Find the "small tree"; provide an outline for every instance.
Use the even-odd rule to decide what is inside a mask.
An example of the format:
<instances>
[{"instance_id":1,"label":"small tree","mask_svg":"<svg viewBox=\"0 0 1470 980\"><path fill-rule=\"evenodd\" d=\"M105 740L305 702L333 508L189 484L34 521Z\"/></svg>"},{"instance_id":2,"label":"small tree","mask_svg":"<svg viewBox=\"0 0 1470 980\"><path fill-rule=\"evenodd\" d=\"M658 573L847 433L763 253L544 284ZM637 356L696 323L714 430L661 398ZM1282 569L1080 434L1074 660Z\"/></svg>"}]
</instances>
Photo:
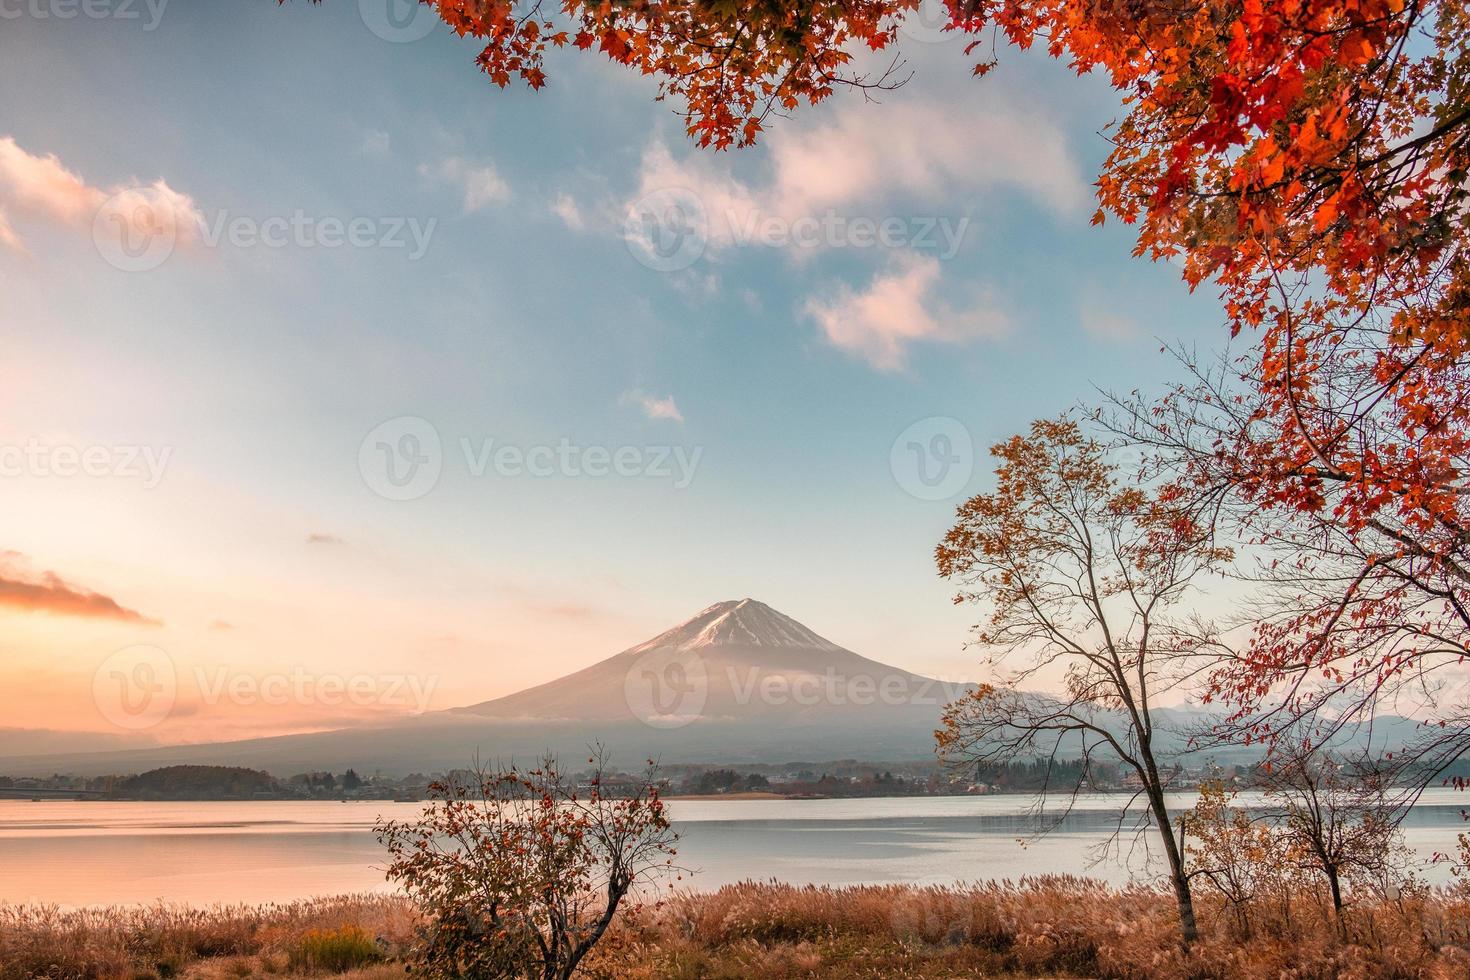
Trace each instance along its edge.
<instances>
[{"instance_id":1,"label":"small tree","mask_svg":"<svg viewBox=\"0 0 1470 980\"><path fill-rule=\"evenodd\" d=\"M967 586L955 599L991 604L989 624L978 630L978 642L996 651L993 663L1009 662L1016 667L1004 685L986 685L948 707L939 737L941 754L968 764L1000 765L1018 757L1111 754L1137 781L1164 848L1185 942L1197 934L1190 884L1164 796L1172 773L1160 756L1164 737L1153 710L1160 694L1179 687L1198 669L1201 654L1212 647L1199 624L1169 616L1190 594L1196 579L1230 559L1168 496L1120 481L1108 447L1085 435L1076 421L1065 419L1033 422L1030 432L991 449L999 461L997 491L967 500L936 554L940 574ZM1048 683L1064 688L1059 697L1021 689L1021 685Z\"/></svg>"},{"instance_id":2,"label":"small tree","mask_svg":"<svg viewBox=\"0 0 1470 980\"><path fill-rule=\"evenodd\" d=\"M1217 891L1231 910L1235 926L1241 936L1248 937L1252 930L1250 909L1262 897L1280 898L1284 918L1289 916L1289 900L1294 869L1282 858L1285 845L1278 831L1268 822L1255 819L1246 810L1235 803L1235 794L1216 779L1201 783L1199 797L1192 811L1180 822L1187 826L1189 843L1186 848L1191 879L1201 878Z\"/></svg>"},{"instance_id":3,"label":"small tree","mask_svg":"<svg viewBox=\"0 0 1470 980\"><path fill-rule=\"evenodd\" d=\"M422 817L412 822L381 821L375 831L391 856L387 877L401 883L425 914L427 925L416 955L418 970L430 978L533 978L564 980L572 976L634 891L672 873L676 841L659 794L656 768L651 761L642 779L622 796L604 791L605 756L599 751L591 760L594 770L581 791L566 782L553 757L534 769L475 770L475 779L435 783Z\"/></svg>"},{"instance_id":4,"label":"small tree","mask_svg":"<svg viewBox=\"0 0 1470 980\"><path fill-rule=\"evenodd\" d=\"M1335 919L1342 931L1346 889L1353 886L1375 888L1383 893L1400 886L1408 876L1398 826L1400 811L1388 798L1378 774L1352 767L1321 753L1302 748L1274 761L1264 780L1268 797L1275 802L1287 852L1302 870L1321 876L1326 883Z\"/></svg>"}]
</instances>

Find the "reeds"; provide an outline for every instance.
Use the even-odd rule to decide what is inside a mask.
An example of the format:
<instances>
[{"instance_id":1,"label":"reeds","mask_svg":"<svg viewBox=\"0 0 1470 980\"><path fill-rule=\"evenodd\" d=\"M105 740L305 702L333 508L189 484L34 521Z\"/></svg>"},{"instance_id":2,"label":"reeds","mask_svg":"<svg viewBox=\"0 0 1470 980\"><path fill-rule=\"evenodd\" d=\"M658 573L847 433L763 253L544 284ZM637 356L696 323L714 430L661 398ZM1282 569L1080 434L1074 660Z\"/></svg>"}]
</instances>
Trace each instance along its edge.
<instances>
[{"instance_id":1,"label":"reeds","mask_svg":"<svg viewBox=\"0 0 1470 980\"><path fill-rule=\"evenodd\" d=\"M167 905L79 909L0 905L0 980L145 980L181 977L199 962L253 958L262 966L287 959L313 931L325 935L347 929L357 930L374 943L379 936L387 946L401 946L411 939L415 918L411 906L401 897L360 895L268 906L225 906L203 909Z\"/></svg>"},{"instance_id":2,"label":"reeds","mask_svg":"<svg viewBox=\"0 0 1470 980\"><path fill-rule=\"evenodd\" d=\"M1180 946L1171 895L1151 888L1115 889L1081 878L1055 876L961 887L875 886L828 888L750 882L703 893L677 895L620 922L586 964L587 975L648 980L875 977L947 978L989 975L1184 980L1215 978L1462 978L1470 975L1470 893L1452 888L1418 892L1390 901L1363 901L1346 909L1343 939L1321 895L1304 892L1254 908L1248 933L1215 895L1198 896L1202 938L1187 950ZM350 978L400 975L418 922L410 903L397 896L349 896L286 905L192 909L169 906L75 910L0 905L0 980L152 980L320 975L346 969Z\"/></svg>"}]
</instances>

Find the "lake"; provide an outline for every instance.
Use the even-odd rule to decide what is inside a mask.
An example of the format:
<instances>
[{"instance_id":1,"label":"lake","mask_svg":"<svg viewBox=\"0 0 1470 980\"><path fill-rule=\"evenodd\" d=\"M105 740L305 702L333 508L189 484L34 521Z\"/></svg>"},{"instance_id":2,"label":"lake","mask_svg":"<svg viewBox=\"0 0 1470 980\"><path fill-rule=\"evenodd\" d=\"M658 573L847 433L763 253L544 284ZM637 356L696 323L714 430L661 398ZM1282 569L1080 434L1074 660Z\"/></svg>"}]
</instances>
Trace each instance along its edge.
<instances>
[{"instance_id":1,"label":"lake","mask_svg":"<svg viewBox=\"0 0 1470 980\"><path fill-rule=\"evenodd\" d=\"M376 817L411 818L421 806L413 803L280 801L180 803L0 800L0 902L86 905L164 901L198 904L275 902L347 892L389 889L381 874L385 856L370 832ZM698 871L687 883L702 890L747 879L823 884L881 883L944 884L1050 873L1089 875L1117 883L1148 874L1146 849L1135 847L1093 866L1088 855L1115 825L1121 796L1098 794L1082 798L1073 814L1043 840L1029 840L1035 827L1025 796L934 797L838 800L670 800L670 813L681 835L680 861ZM1422 876L1436 882L1449 879L1449 866L1428 861L1434 853L1454 853L1456 834L1466 827L1460 815L1470 798L1446 788L1429 792L1404 823L1407 841L1424 861ZM1187 808L1193 798L1181 796L1174 803Z\"/></svg>"}]
</instances>

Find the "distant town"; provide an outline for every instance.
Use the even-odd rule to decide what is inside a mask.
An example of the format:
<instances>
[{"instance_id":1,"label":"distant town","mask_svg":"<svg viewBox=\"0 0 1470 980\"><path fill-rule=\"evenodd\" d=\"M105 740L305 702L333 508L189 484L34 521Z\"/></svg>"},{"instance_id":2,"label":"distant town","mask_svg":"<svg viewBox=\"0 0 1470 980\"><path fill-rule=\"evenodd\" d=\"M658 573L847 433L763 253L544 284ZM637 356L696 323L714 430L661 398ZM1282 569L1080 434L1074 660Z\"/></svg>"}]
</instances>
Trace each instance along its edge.
<instances>
[{"instance_id":1,"label":"distant town","mask_svg":"<svg viewBox=\"0 0 1470 980\"><path fill-rule=\"evenodd\" d=\"M722 767L668 766L660 770L660 786L664 796L767 796L791 798L836 798L1033 793L1045 788L1053 791L1126 792L1140 788L1133 773L1121 774L1115 767L1076 760L1016 761L1002 767L956 772L929 761L900 764L841 760L832 762ZM472 781L475 773L466 769L393 777L349 768L345 772L312 771L279 778L263 770L216 766L170 766L137 774L84 777L59 774L43 777L0 777L0 797L43 799L158 800L381 800L410 802L428 799L435 784ZM1253 766L1175 766L1169 779L1171 788L1190 789L1207 780L1220 780L1237 787L1256 783ZM613 794L640 784L641 774L617 772L603 779L602 789ZM590 781L591 771L570 774L581 784Z\"/></svg>"}]
</instances>

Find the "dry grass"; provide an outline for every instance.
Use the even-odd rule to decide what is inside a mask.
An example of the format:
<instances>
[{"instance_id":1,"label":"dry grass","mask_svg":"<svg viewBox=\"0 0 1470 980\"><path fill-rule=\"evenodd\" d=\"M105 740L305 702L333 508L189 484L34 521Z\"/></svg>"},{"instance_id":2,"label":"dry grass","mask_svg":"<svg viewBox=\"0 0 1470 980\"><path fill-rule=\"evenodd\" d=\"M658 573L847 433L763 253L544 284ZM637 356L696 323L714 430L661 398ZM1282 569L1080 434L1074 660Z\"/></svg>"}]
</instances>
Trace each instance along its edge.
<instances>
[{"instance_id":1,"label":"dry grass","mask_svg":"<svg viewBox=\"0 0 1470 980\"><path fill-rule=\"evenodd\" d=\"M411 940L416 918L406 900L390 896L348 896L282 905L196 909L168 906L63 910L51 906L0 906L0 980L169 980L176 977L235 978L287 974L306 937L356 930L382 944L384 952L403 948Z\"/></svg>"},{"instance_id":2,"label":"dry grass","mask_svg":"<svg viewBox=\"0 0 1470 980\"><path fill-rule=\"evenodd\" d=\"M1248 933L1207 895L1200 898L1203 938L1187 952L1179 947L1170 896L1150 889L1111 890L1083 879L1056 877L960 888L858 887L834 889L746 883L712 893L680 896L625 920L595 952L588 975L649 980L732 980L748 978L950 978L992 976L1027 977L1192 978L1462 978L1470 975L1470 894L1449 890L1350 909L1343 940L1317 896L1299 895L1289 903L1258 910ZM335 974L348 980L383 980L404 975L400 959L412 940L416 917L400 898L359 896L282 906L193 910L164 907L75 911L0 906L0 980L136 980L174 977L213 980L296 976L349 966L377 951L389 961ZM301 958L301 949L349 948L352 954L326 965Z\"/></svg>"},{"instance_id":3,"label":"dry grass","mask_svg":"<svg viewBox=\"0 0 1470 980\"><path fill-rule=\"evenodd\" d=\"M962 888L859 887L836 889L747 884L675 900L621 929L617 976L635 978L765 978L1045 976L1133 978L1417 978L1470 977L1470 896L1450 891L1350 910L1345 941L1316 896L1300 895L1286 908L1275 908L1246 935L1233 925L1232 917L1207 896L1199 900L1204 936L1187 952L1180 947L1171 895L1152 889L1113 890L1081 878L1051 877Z\"/></svg>"}]
</instances>

